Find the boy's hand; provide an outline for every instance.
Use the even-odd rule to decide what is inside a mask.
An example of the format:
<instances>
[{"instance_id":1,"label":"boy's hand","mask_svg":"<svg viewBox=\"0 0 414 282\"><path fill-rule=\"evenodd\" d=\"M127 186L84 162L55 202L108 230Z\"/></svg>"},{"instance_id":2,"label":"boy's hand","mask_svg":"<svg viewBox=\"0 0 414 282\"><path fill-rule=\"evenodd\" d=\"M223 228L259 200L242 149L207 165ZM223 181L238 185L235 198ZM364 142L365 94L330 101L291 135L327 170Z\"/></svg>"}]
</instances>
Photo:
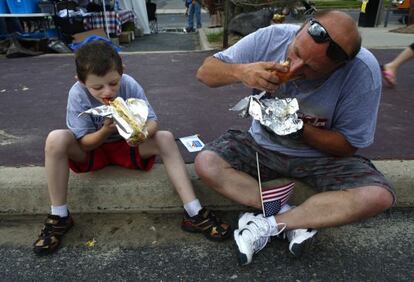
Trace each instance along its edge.
<instances>
[{"instance_id":1,"label":"boy's hand","mask_svg":"<svg viewBox=\"0 0 414 282\"><path fill-rule=\"evenodd\" d=\"M141 133L138 134L138 136L134 136L134 138L129 138L131 139L126 140L127 144L132 147L135 147L143 143L147 140L148 135L148 131L146 126L144 126L144 127L141 132Z\"/></svg>"},{"instance_id":2,"label":"boy's hand","mask_svg":"<svg viewBox=\"0 0 414 282\"><path fill-rule=\"evenodd\" d=\"M109 118L105 118L104 122L103 123L102 130L109 132L107 133L112 133L117 131L117 129L115 125L115 121L114 123L113 119Z\"/></svg>"}]
</instances>

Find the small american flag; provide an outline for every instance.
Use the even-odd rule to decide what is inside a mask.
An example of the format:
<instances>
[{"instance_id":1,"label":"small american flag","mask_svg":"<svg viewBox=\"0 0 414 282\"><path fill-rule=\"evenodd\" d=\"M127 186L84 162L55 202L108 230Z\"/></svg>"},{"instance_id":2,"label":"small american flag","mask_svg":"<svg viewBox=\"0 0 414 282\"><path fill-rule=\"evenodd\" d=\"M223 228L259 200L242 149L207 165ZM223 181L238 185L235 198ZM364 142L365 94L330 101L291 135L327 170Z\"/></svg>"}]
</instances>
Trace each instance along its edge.
<instances>
[{"instance_id":1,"label":"small american flag","mask_svg":"<svg viewBox=\"0 0 414 282\"><path fill-rule=\"evenodd\" d=\"M294 182L290 182L290 183L280 186L268 188L264 188L261 192L263 215L267 217L277 214L280 210L283 205L287 203L293 192Z\"/></svg>"}]
</instances>

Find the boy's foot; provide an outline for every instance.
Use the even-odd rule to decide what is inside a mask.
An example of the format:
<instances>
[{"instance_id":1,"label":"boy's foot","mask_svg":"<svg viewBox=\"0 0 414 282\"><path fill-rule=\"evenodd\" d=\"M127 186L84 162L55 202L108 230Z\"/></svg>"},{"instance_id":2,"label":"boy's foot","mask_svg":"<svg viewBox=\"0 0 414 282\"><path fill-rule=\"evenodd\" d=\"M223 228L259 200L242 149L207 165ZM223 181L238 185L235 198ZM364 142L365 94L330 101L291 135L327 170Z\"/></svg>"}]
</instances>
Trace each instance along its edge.
<instances>
[{"instance_id":1,"label":"boy's foot","mask_svg":"<svg viewBox=\"0 0 414 282\"><path fill-rule=\"evenodd\" d=\"M205 208L204 208L199 211L198 215L191 217L184 211L184 217L182 222L181 227L184 231L196 233L203 233L207 239L215 241L221 241L226 239L230 237L231 233L231 225L224 223L211 211Z\"/></svg>"},{"instance_id":2,"label":"boy's foot","mask_svg":"<svg viewBox=\"0 0 414 282\"><path fill-rule=\"evenodd\" d=\"M237 246L238 258L240 264L245 265L250 264L252 260L253 254L258 252L264 248L269 241L271 236L275 236L282 232L286 225L282 223L278 226L280 230L273 232L271 227L267 220L263 216L262 214L255 215L251 213L245 213L239 220L239 229L234 231L234 236L235 242ZM245 225L241 227L241 223L245 223Z\"/></svg>"},{"instance_id":3,"label":"boy's foot","mask_svg":"<svg viewBox=\"0 0 414 282\"><path fill-rule=\"evenodd\" d=\"M64 234L73 226L74 222L70 214L66 217L60 217L56 215L51 215L49 214L46 219L44 225L38 238L34 244L33 251L38 255L44 255L53 253L57 250L62 240Z\"/></svg>"},{"instance_id":4,"label":"boy's foot","mask_svg":"<svg viewBox=\"0 0 414 282\"><path fill-rule=\"evenodd\" d=\"M314 236L317 234L317 230L313 229L295 229L293 230L289 230L285 232L285 234L289 242L289 250L295 257L299 257L301 256L303 251L310 248L311 245L313 241Z\"/></svg>"}]
</instances>

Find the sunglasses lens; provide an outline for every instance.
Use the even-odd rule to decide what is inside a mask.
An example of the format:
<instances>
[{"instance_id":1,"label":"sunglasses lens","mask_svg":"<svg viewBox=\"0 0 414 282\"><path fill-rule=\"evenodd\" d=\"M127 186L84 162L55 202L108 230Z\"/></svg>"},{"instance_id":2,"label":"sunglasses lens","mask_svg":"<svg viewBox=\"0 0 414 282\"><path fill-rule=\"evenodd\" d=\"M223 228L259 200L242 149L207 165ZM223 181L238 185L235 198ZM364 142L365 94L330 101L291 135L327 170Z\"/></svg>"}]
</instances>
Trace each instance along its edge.
<instances>
[{"instance_id":1,"label":"sunglasses lens","mask_svg":"<svg viewBox=\"0 0 414 282\"><path fill-rule=\"evenodd\" d=\"M308 31L311 36L317 43L321 43L327 41L327 35L326 31L322 26L315 22L310 21L310 28L309 26Z\"/></svg>"},{"instance_id":2,"label":"sunglasses lens","mask_svg":"<svg viewBox=\"0 0 414 282\"><path fill-rule=\"evenodd\" d=\"M349 57L346 53L337 43L333 41L324 27L317 21L313 19L311 19L309 23L310 23L308 30L309 35L311 36L316 43L323 43L329 41L329 45L327 51L327 56L331 59L335 61L346 61L350 58Z\"/></svg>"}]
</instances>

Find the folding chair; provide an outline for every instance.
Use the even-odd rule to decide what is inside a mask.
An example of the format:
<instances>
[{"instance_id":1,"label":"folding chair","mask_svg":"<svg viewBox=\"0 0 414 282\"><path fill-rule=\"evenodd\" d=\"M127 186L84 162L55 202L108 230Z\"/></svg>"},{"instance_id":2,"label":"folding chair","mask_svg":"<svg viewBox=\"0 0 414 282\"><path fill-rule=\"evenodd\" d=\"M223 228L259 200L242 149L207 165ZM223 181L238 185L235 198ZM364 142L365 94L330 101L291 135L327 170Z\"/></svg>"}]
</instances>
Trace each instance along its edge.
<instances>
[{"instance_id":1,"label":"folding chair","mask_svg":"<svg viewBox=\"0 0 414 282\"><path fill-rule=\"evenodd\" d=\"M147 13L149 24L150 29L151 33L158 33L158 24L156 14L156 10L157 6L156 4L151 2L151 0L147 0L146 5Z\"/></svg>"}]
</instances>

